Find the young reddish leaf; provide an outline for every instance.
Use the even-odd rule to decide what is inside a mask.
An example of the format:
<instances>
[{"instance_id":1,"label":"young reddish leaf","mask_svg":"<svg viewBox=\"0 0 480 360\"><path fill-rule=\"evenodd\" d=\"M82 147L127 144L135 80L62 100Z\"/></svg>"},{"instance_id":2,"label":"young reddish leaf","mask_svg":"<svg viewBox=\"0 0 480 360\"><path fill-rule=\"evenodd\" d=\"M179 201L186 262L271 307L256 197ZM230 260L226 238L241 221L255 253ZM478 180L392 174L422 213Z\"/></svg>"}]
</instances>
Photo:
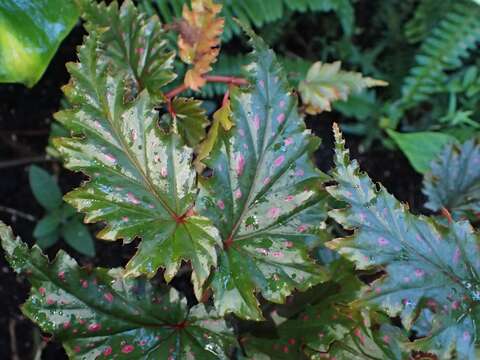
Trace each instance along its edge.
<instances>
[{"instance_id":1,"label":"young reddish leaf","mask_svg":"<svg viewBox=\"0 0 480 360\"><path fill-rule=\"evenodd\" d=\"M453 222L445 227L428 218L411 214L405 205L400 203L381 186L377 186L364 174L360 172L357 162L351 162L337 126L335 132L336 141L335 170L334 177L339 185L327 188L336 199L346 202L349 206L345 209L332 211L331 216L346 228L356 230L352 236L331 241L327 245L355 262L359 269L368 269L376 266L384 268L387 275L373 283L371 289L364 296L365 301L379 306L393 316L400 315L403 324L407 330L411 329L420 311L427 308L433 310L432 332L411 346L426 351L433 352L443 359L451 358L454 351L460 359L475 359L475 344L477 340L476 324L479 318L477 305L480 300L480 270L479 237L468 222Z\"/></svg>"},{"instance_id":2,"label":"young reddish leaf","mask_svg":"<svg viewBox=\"0 0 480 360\"><path fill-rule=\"evenodd\" d=\"M455 218L469 212L480 213L480 146L477 140L469 140L460 146L457 144L450 144L443 150L440 156L432 162L430 172L425 175L423 192L429 199L425 206L434 211L438 211L445 208L452 212Z\"/></svg>"},{"instance_id":3,"label":"young reddish leaf","mask_svg":"<svg viewBox=\"0 0 480 360\"><path fill-rule=\"evenodd\" d=\"M297 112L297 100L291 93L281 68L272 51L268 49L262 41L250 32L254 49L253 62L249 67L252 84L251 88L244 90L237 88L232 90L230 99L234 127L227 132L222 127L218 127L218 138L208 158L202 160L214 173L210 178L200 178L199 212L213 220L220 232L224 243L224 250L219 259L219 266L210 283L213 290L216 308L223 314L233 312L242 318L260 320L262 316L255 293L260 293L267 300L280 303L296 288L303 290L327 279L327 275L308 255L307 242L317 238L312 229L320 225L325 218L324 204L325 194L319 190L321 175L311 160L311 155L318 145L320 140L310 134Z\"/></svg>"},{"instance_id":4,"label":"young reddish leaf","mask_svg":"<svg viewBox=\"0 0 480 360\"><path fill-rule=\"evenodd\" d=\"M22 307L23 313L40 326L43 331L52 335L62 342L70 359L106 359L110 358L129 359L226 359L235 341L224 320L212 311L207 311L202 304L188 310L184 299L173 289L168 291L143 279L123 280L118 271L99 268L93 269L80 268L76 262L61 250L51 264L37 246L30 248L19 239L14 239L11 229L0 223L0 237L9 262L16 272L26 274L32 287L29 299Z\"/></svg>"},{"instance_id":5,"label":"young reddish leaf","mask_svg":"<svg viewBox=\"0 0 480 360\"><path fill-rule=\"evenodd\" d=\"M201 297L200 288L210 272L210 268L216 265L216 254L215 245L219 243L217 232L208 219L196 216L192 210L197 193L195 185L195 172L191 164L193 150L185 146L177 134L164 134L158 126L158 116L147 92L143 91L138 97L130 101L125 101L125 72L96 53L96 40L93 34L79 50L80 63L68 65L73 78L65 90L72 108L56 113L56 118L75 134L69 138L58 138L54 142L58 150L65 159L65 167L75 171L81 171L90 177L90 181L65 196L66 201L86 214L86 222L105 222L106 226L99 234L100 239L113 240L123 238L126 244L138 236L143 238L136 254L126 266L126 275L137 276L143 273L153 277L159 267L166 267L165 279L170 282L184 259L191 262L193 269L192 279L197 297Z\"/></svg>"},{"instance_id":6,"label":"young reddish leaf","mask_svg":"<svg viewBox=\"0 0 480 360\"><path fill-rule=\"evenodd\" d=\"M89 32L95 32L99 34L99 50L114 63L116 67L124 69L126 73L130 90L134 96L143 89L147 89L152 97L160 95L162 87L175 79L176 75L171 71L175 53L166 50L167 43L159 19L155 16L147 18L145 14L137 10L131 0L125 0L119 9L117 1L113 1L107 6L103 3L99 3L89 0L79 0L86 23L86 27Z\"/></svg>"},{"instance_id":7,"label":"young reddish leaf","mask_svg":"<svg viewBox=\"0 0 480 360\"><path fill-rule=\"evenodd\" d=\"M180 33L178 40L179 54L181 58L185 63L193 65L187 72L184 79L185 85L194 90L199 90L206 82L202 76L212 70L211 64L215 62L219 53L220 37L223 31L224 20L221 18L217 18L222 6L213 2L213 0L191 0L192 10L185 4L183 8L183 19L177 26Z\"/></svg>"}]
</instances>

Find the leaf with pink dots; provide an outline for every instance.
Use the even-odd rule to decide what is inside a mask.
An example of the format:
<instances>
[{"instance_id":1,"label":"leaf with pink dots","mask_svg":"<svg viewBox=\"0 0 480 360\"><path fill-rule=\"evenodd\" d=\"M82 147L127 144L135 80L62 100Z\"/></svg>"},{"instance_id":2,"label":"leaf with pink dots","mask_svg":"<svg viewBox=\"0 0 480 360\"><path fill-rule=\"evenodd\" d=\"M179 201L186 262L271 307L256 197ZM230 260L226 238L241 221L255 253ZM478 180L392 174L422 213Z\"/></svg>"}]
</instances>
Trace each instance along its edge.
<instances>
[{"instance_id":1,"label":"leaf with pink dots","mask_svg":"<svg viewBox=\"0 0 480 360\"><path fill-rule=\"evenodd\" d=\"M0 235L7 259L16 272L24 274L32 285L29 299L22 307L23 313L33 321L46 333L50 334L63 343L67 353L71 359L177 359L227 359L235 344L234 337L222 318L212 310L208 311L202 304L188 309L186 300L174 289L167 289L144 279L124 279L118 270L108 270L101 268L80 268L75 260L61 250L51 263L37 246L30 248L19 239L15 239L10 229L0 223Z\"/></svg>"},{"instance_id":2,"label":"leaf with pink dots","mask_svg":"<svg viewBox=\"0 0 480 360\"><path fill-rule=\"evenodd\" d=\"M186 145L179 134L163 132L159 126L155 105L147 91L143 91L133 99L126 97L125 80L127 76L122 68L118 69L98 50L96 34L92 33L79 51L80 62L68 66L72 79L64 90L72 107L56 113L56 119L71 131L71 136L53 140L56 148L65 160L65 166L71 170L83 172L90 179L65 196L65 200L78 210L86 214L85 221L91 223L103 221L106 225L97 236L110 241L121 239L127 244L137 237L143 238L136 254L126 266L126 276L146 275L152 278L160 267L165 268L164 277L168 282L174 277L183 261L190 261L193 269L192 280L197 297L201 298L201 288L217 261L216 245L220 242L218 232L208 219L195 214L193 208L197 194L195 170L192 165L193 150Z\"/></svg>"},{"instance_id":3,"label":"leaf with pink dots","mask_svg":"<svg viewBox=\"0 0 480 360\"><path fill-rule=\"evenodd\" d=\"M404 327L409 331L414 326L421 310L430 309L433 314L430 319L431 331L421 335L411 346L435 353L441 358L449 358L455 352L460 359L475 359L476 323L479 319L477 307L480 300L480 269L479 236L467 221L453 222L446 225L435 222L433 218L413 215L404 204L400 203L380 185L375 185L368 176L360 172L357 161L351 162L339 130L335 127L336 147L334 179L338 184L327 188L331 195L349 205L344 209L330 211L331 216L345 228L355 230L353 235L328 242L327 246L355 262L358 269L373 269L384 270L386 275L372 283L363 296L363 301L381 308L391 316L400 315Z\"/></svg>"},{"instance_id":4,"label":"leaf with pink dots","mask_svg":"<svg viewBox=\"0 0 480 360\"><path fill-rule=\"evenodd\" d=\"M249 30L253 46L252 63L247 68L251 86L246 89L235 88L230 92L231 116L234 126L231 130L218 129L218 137L208 157L202 161L212 171L212 176L199 179L200 192L197 206L201 214L213 220L221 235L224 245L224 250L219 257L219 265L210 282L216 306L222 314L232 312L243 318L261 320L262 316L255 293L259 293L267 300L281 304L294 289L304 290L327 279L327 273L309 257L308 246L318 239L316 232L321 228L326 217L325 204L326 194L321 188L321 180L325 177L313 164L312 155L321 141L308 131L297 109L297 101L273 52Z\"/></svg>"}]
</instances>

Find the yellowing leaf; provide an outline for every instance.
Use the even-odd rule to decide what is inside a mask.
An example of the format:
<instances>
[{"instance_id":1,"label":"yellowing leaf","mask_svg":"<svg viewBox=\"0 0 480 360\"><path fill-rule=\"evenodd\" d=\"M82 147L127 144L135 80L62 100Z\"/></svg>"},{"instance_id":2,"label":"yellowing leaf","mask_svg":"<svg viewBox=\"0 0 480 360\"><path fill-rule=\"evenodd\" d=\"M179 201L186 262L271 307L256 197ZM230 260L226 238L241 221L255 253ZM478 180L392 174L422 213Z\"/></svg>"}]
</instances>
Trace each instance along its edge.
<instances>
[{"instance_id":1,"label":"yellowing leaf","mask_svg":"<svg viewBox=\"0 0 480 360\"><path fill-rule=\"evenodd\" d=\"M204 74L208 73L212 69L211 64L215 62L219 52L220 36L223 31L224 19L215 17L221 11L222 5L216 4L211 0L192 0L192 10L185 4L183 8L183 18L178 27L180 33L178 41L179 52L181 59L186 63L194 66L186 72L184 81L185 85L194 90L197 90L205 84Z\"/></svg>"},{"instance_id":2,"label":"yellowing leaf","mask_svg":"<svg viewBox=\"0 0 480 360\"><path fill-rule=\"evenodd\" d=\"M194 162L197 172L201 173L206 166L201 161L207 158L213 148L214 145L218 136L218 132L220 124L226 132L231 129L234 124L231 120L231 114L230 101L226 100L223 104L213 115L213 121L211 126L208 132L207 136L203 142L199 144L196 150L197 156Z\"/></svg>"},{"instance_id":3,"label":"yellowing leaf","mask_svg":"<svg viewBox=\"0 0 480 360\"><path fill-rule=\"evenodd\" d=\"M367 77L363 77L361 73L355 72L349 72L341 70L341 62L337 61L333 63L326 63L316 62L312 65L307 74L306 79L300 82L299 89L303 102L306 106L306 112L313 115L326 111L331 111L331 103L337 100L346 100L351 92L359 92L366 88L378 86L387 86L388 82Z\"/></svg>"}]
</instances>

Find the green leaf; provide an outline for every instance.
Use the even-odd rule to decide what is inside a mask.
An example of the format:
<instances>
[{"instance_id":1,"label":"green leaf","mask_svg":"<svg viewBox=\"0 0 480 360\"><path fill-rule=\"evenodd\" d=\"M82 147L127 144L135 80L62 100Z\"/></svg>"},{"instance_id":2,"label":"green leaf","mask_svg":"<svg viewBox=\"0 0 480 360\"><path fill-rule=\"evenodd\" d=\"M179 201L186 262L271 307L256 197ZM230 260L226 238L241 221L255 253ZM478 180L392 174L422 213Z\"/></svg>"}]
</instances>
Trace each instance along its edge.
<instances>
[{"instance_id":1,"label":"green leaf","mask_svg":"<svg viewBox=\"0 0 480 360\"><path fill-rule=\"evenodd\" d=\"M214 172L211 178L199 178L200 191L198 203L199 213L213 220L223 239L224 249L219 258L219 265L211 280L216 307L222 315L231 311L242 318L260 320L262 316L255 293L260 293L266 300L281 303L295 289L304 290L327 279L325 271L309 258L307 243L316 240L315 227L321 227L325 216L325 194L319 190L321 175L311 160L311 154L319 144L319 139L310 134L297 112L297 101L290 91L281 68L274 55L259 38L250 32L254 49L253 62L249 67L252 84L248 90L232 89L230 100L234 126L228 133L220 126L218 130L218 138L208 158L202 161Z\"/></svg>"},{"instance_id":2,"label":"green leaf","mask_svg":"<svg viewBox=\"0 0 480 360\"><path fill-rule=\"evenodd\" d=\"M36 239L36 243L40 248L45 249L46 249L52 246L58 242L60 236L58 228L53 231L42 236L37 237Z\"/></svg>"},{"instance_id":3,"label":"green leaf","mask_svg":"<svg viewBox=\"0 0 480 360\"><path fill-rule=\"evenodd\" d=\"M60 224L61 220L60 214L58 212L54 212L48 214L40 220L37 223L34 229L33 234L35 238L43 237L57 230Z\"/></svg>"},{"instance_id":4,"label":"green leaf","mask_svg":"<svg viewBox=\"0 0 480 360\"><path fill-rule=\"evenodd\" d=\"M306 112L310 114L317 114L326 111L331 111L331 103L338 100L347 100L350 93L357 93L366 88L389 85L386 82L368 77L363 77L361 73L344 71L340 69L341 65L340 60L330 64L326 63L316 62L312 65L307 74L305 80L301 81L299 85L299 89L303 102L306 106Z\"/></svg>"},{"instance_id":5,"label":"green leaf","mask_svg":"<svg viewBox=\"0 0 480 360\"><path fill-rule=\"evenodd\" d=\"M178 270L183 260L191 262L193 269L192 277L197 297L201 296L200 288L210 273L210 268L217 263L215 245L219 243L218 233L208 219L195 215L192 209L197 193L195 185L195 172L191 165L192 149L185 146L177 134L164 134L158 126L158 114L147 92L143 90L135 100L125 101L125 78L123 69L118 69L96 53L95 35L91 35L79 52L80 63L68 65L72 78L65 91L72 108L57 113L56 118L75 134L71 138L57 138L54 143L64 158L66 167L87 174L91 180L65 196L66 201L86 214L85 222L106 222L106 226L98 235L101 239L114 240L121 238L128 243L138 236L143 238L136 254L126 266L126 274L130 276L145 274L152 277L159 267L166 267L165 278L169 282Z\"/></svg>"},{"instance_id":6,"label":"green leaf","mask_svg":"<svg viewBox=\"0 0 480 360\"><path fill-rule=\"evenodd\" d=\"M336 149L334 178L339 185L326 188L335 198L348 204L347 208L333 211L329 214L345 228L355 230L352 236L331 241L326 245L355 262L358 269L383 268L387 275L373 283L371 289L365 294L364 301L375 306L379 306L392 316L400 315L404 327L409 331L421 309L430 308L436 313L431 321L433 330L429 335L412 345L436 354L442 359L449 359L456 350L458 359L474 359L474 346L477 340L476 323L479 318L480 285L479 238L468 222L454 222L445 227L428 218L411 214L405 205L401 204L380 185L376 186L367 176L359 171L357 161L350 162L349 155L339 132L336 127Z\"/></svg>"},{"instance_id":7,"label":"green leaf","mask_svg":"<svg viewBox=\"0 0 480 360\"><path fill-rule=\"evenodd\" d=\"M431 161L440 154L441 151L446 145L455 141L454 137L443 133L435 132L400 133L387 128L387 133L395 142L406 156L415 170L420 173L424 174L429 170Z\"/></svg>"},{"instance_id":8,"label":"green leaf","mask_svg":"<svg viewBox=\"0 0 480 360\"><path fill-rule=\"evenodd\" d=\"M228 351L235 342L231 332L226 326L225 322L212 311L208 312L203 305L198 305L188 310L184 299L173 289L168 291L142 279L126 280L122 278L118 271L99 268L93 269L80 268L76 262L61 250L51 264L36 246L31 249L18 239L14 239L11 229L2 224L0 230L3 246L10 264L17 272L26 274L32 286L30 297L22 307L23 313L41 327L42 331L49 333L62 342L70 359L105 359L114 357L120 359L212 359L228 359Z\"/></svg>"},{"instance_id":9,"label":"green leaf","mask_svg":"<svg viewBox=\"0 0 480 360\"><path fill-rule=\"evenodd\" d=\"M95 249L94 242L87 227L83 224L77 219L73 218L62 226L62 236L66 242L70 246L77 251L83 254L91 257L95 256Z\"/></svg>"},{"instance_id":10,"label":"green leaf","mask_svg":"<svg viewBox=\"0 0 480 360\"><path fill-rule=\"evenodd\" d=\"M99 50L119 68L125 70L128 75L129 95L135 96L143 89L147 89L152 98L157 98L161 94L161 88L177 77L171 70L175 53L166 50L167 41L162 30L162 26L156 15L149 18L143 13L138 11L131 0L125 0L119 9L117 1L113 1L109 6L89 0L80 0L83 16L87 22L85 26L89 32L99 32Z\"/></svg>"},{"instance_id":11,"label":"green leaf","mask_svg":"<svg viewBox=\"0 0 480 360\"><path fill-rule=\"evenodd\" d=\"M78 10L73 0L37 0L33 1L13 0L3 0L0 4L0 82L11 82L22 83L31 88L40 79L61 43L76 23L78 18Z\"/></svg>"},{"instance_id":12,"label":"green leaf","mask_svg":"<svg viewBox=\"0 0 480 360\"><path fill-rule=\"evenodd\" d=\"M187 145L193 148L199 144L206 136L206 132L205 128L210 124L205 114L205 111L202 107L202 102L191 98L175 97L171 102L171 107L174 114L174 120L169 112L164 114L161 119L161 123L166 125L169 127L176 127L178 132Z\"/></svg>"},{"instance_id":13,"label":"green leaf","mask_svg":"<svg viewBox=\"0 0 480 360\"><path fill-rule=\"evenodd\" d=\"M32 164L29 169L29 178L30 186L34 196L39 203L47 210L53 211L59 207L62 203L62 193L55 180L49 173L42 169Z\"/></svg>"},{"instance_id":14,"label":"green leaf","mask_svg":"<svg viewBox=\"0 0 480 360\"><path fill-rule=\"evenodd\" d=\"M455 143L447 146L441 153L431 164L430 171L425 175L423 192L428 198L428 202L424 205L428 208L435 211L445 208L451 211L456 218L467 212L472 211L478 213L480 212L480 146L477 140L471 140L466 142L461 146Z\"/></svg>"}]
</instances>

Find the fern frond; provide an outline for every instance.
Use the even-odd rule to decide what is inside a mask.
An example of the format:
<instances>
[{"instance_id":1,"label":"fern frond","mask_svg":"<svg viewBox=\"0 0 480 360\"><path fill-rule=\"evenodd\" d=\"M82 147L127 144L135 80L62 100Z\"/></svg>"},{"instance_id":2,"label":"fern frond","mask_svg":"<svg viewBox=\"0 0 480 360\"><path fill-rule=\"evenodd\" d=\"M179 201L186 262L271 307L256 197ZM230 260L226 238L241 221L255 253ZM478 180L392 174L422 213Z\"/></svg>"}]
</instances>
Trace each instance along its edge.
<instances>
[{"instance_id":1,"label":"fern frond","mask_svg":"<svg viewBox=\"0 0 480 360\"><path fill-rule=\"evenodd\" d=\"M318 11L325 12L332 11L338 14L343 30L347 34L351 34L353 29L354 19L354 11L350 0L264 0L260 1L254 0L232 0L222 2L223 8L222 15L225 19L225 27L223 36L223 40L227 41L236 35L242 32L238 25L233 19L238 18L241 22L251 26L260 27L266 24L280 19L285 16L288 10L301 12L314 11ZM187 3L187 0L140 0L140 7L151 16L157 12L163 23L171 23L177 18L181 18L183 4Z\"/></svg>"},{"instance_id":2,"label":"fern frond","mask_svg":"<svg viewBox=\"0 0 480 360\"><path fill-rule=\"evenodd\" d=\"M457 1L452 9L426 39L423 43L416 57L416 65L411 70L403 85L400 106L403 110L407 110L425 99L437 90L439 86L448 80L446 71L461 67L462 59L467 57L470 52L480 40L480 6L470 1Z\"/></svg>"}]
</instances>

